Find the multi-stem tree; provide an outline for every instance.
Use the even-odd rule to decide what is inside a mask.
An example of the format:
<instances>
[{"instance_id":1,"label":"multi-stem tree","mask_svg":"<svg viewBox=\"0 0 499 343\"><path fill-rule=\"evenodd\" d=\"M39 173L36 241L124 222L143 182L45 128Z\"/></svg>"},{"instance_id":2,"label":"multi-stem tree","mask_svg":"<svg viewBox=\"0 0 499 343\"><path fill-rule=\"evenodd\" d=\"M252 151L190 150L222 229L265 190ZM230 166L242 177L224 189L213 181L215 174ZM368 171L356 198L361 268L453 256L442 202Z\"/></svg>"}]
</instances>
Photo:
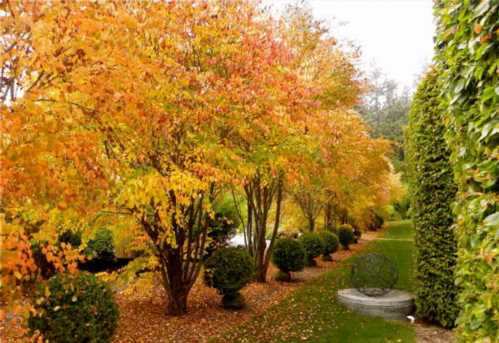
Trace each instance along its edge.
<instances>
[{"instance_id":1,"label":"multi-stem tree","mask_svg":"<svg viewBox=\"0 0 499 343\"><path fill-rule=\"evenodd\" d=\"M272 38L271 26L250 3L243 1L209 3L202 1L175 3L110 1L102 3L12 3L7 7L3 29L23 37L14 48L5 47L2 60L16 65L8 71L19 89L17 98L2 106L2 158L4 162L2 191L7 194L3 208L19 213L19 204L34 203L43 206L76 207L83 212L99 208L133 217L151 239L159 262L164 287L169 298L168 311L174 315L186 312L188 294L200 270L212 202L221 185L232 182L239 156L233 150L232 138L245 135L254 125L271 120L279 100L286 101L286 97L271 98L282 88L284 93L291 94L292 79L278 69L274 61L287 56L281 44Z\"/></svg>"}]
</instances>

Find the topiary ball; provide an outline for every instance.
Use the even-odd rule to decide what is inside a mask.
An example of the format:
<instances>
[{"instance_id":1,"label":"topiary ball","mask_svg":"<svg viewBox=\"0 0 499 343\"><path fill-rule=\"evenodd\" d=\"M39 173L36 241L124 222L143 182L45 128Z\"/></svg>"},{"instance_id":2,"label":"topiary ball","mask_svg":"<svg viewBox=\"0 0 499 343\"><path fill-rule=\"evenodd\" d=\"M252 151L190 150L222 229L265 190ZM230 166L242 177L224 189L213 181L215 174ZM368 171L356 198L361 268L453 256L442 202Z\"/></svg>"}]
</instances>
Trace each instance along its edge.
<instances>
[{"instance_id":1,"label":"topiary ball","mask_svg":"<svg viewBox=\"0 0 499 343\"><path fill-rule=\"evenodd\" d=\"M221 300L223 305L231 303L231 305L225 308L236 308L235 302L230 300L237 298L241 308L244 304L241 300L241 298L235 297L240 290L251 281L254 275L254 266L252 258L245 249L232 247L217 249L205 263L205 267L210 276L209 278L205 278L205 282L210 286L218 290L225 298Z\"/></svg>"},{"instance_id":2,"label":"topiary ball","mask_svg":"<svg viewBox=\"0 0 499 343\"><path fill-rule=\"evenodd\" d=\"M351 271L351 282L353 287L363 294L370 296L381 296L391 291L397 282L399 274L395 264L390 259L383 255L378 253L370 253L368 254L357 257L352 264Z\"/></svg>"},{"instance_id":3,"label":"topiary ball","mask_svg":"<svg viewBox=\"0 0 499 343\"><path fill-rule=\"evenodd\" d=\"M36 330L42 334L45 340L56 343L91 342L99 342L103 343L110 342L117 325L118 317L118 308L114 300L112 292L109 286L92 275L87 273L80 273L76 274L58 274L39 286L34 295L34 304L35 314L30 313L28 320L28 326L32 335Z\"/></svg>"},{"instance_id":4,"label":"topiary ball","mask_svg":"<svg viewBox=\"0 0 499 343\"><path fill-rule=\"evenodd\" d=\"M306 252L306 258L308 266L312 266L316 265L315 258L322 254L323 250L323 242L319 234L312 232L308 232L303 234L299 237L299 241L303 244Z\"/></svg>"},{"instance_id":5,"label":"topiary ball","mask_svg":"<svg viewBox=\"0 0 499 343\"><path fill-rule=\"evenodd\" d=\"M341 245L347 250L349 249L349 245L354 243L355 239L355 238L352 226L348 224L344 224L339 227L338 232L338 238Z\"/></svg>"},{"instance_id":6,"label":"topiary ball","mask_svg":"<svg viewBox=\"0 0 499 343\"><path fill-rule=\"evenodd\" d=\"M281 271L275 279L279 281L291 281L291 276L290 272L294 272L302 270L305 265L306 252L301 242L291 238L281 238L276 241L272 254L272 263Z\"/></svg>"},{"instance_id":7,"label":"topiary ball","mask_svg":"<svg viewBox=\"0 0 499 343\"><path fill-rule=\"evenodd\" d=\"M338 250L339 244L338 237L334 234L330 232L320 232L320 236L323 242L323 253L322 251L323 260L327 261L331 261L332 259L331 254L332 254Z\"/></svg>"}]
</instances>

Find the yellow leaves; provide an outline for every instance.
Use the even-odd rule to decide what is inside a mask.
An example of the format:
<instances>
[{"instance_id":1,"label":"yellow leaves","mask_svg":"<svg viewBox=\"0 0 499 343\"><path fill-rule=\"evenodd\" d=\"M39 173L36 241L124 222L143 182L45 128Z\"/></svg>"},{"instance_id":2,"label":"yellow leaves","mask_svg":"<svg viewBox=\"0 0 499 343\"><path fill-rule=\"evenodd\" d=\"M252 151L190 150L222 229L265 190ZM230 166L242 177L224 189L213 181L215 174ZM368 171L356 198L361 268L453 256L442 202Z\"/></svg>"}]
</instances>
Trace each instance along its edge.
<instances>
[{"instance_id":1,"label":"yellow leaves","mask_svg":"<svg viewBox=\"0 0 499 343\"><path fill-rule=\"evenodd\" d=\"M202 196L208 189L208 184L192 174L178 169L173 169L166 177L154 170L150 170L145 172L141 175L134 177L125 182L119 195L116 200L117 205L129 209L140 222L144 218L152 218L160 224L163 230L157 238L157 244L167 244L175 246L174 234L172 229L174 224L181 228L185 226L184 217L185 208L197 201L202 201Z\"/></svg>"}]
</instances>

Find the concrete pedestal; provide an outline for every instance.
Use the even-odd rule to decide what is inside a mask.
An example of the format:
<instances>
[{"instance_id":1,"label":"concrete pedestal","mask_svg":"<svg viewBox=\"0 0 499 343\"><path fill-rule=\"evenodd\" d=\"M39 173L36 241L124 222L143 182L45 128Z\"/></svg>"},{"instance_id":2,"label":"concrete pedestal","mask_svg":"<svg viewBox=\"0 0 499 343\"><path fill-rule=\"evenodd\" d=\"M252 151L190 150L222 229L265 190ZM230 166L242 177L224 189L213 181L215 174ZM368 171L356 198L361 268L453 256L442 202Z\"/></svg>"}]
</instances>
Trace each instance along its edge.
<instances>
[{"instance_id":1,"label":"concrete pedestal","mask_svg":"<svg viewBox=\"0 0 499 343\"><path fill-rule=\"evenodd\" d=\"M392 290L388 293L382 296L376 297L370 297L365 295L354 289L343 289L338 291L338 300L348 308L355 311L363 314L382 317L388 319L404 319L414 311L414 298L410 293L399 290Z\"/></svg>"}]
</instances>

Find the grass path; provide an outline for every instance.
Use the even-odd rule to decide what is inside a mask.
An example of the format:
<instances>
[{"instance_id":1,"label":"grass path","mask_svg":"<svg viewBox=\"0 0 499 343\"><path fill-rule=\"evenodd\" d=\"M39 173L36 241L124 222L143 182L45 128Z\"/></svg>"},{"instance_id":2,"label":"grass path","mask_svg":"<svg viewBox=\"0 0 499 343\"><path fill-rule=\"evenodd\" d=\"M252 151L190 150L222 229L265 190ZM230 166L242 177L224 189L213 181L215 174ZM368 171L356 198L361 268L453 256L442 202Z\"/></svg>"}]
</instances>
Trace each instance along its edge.
<instances>
[{"instance_id":1,"label":"grass path","mask_svg":"<svg viewBox=\"0 0 499 343\"><path fill-rule=\"evenodd\" d=\"M277 305L272 307L263 314L228 332L223 337L211 340L214 342L279 342L362 343L397 342L410 343L415 341L415 333L413 328L406 323L365 316L349 311L338 303L336 299L336 293L338 289L348 287L348 263L350 258L341 263L340 267L306 283ZM371 243L365 250L381 252L385 254L397 263L400 274L399 282L396 287L411 291L413 286L412 276L413 230L409 221L390 223L388 229L381 239Z\"/></svg>"}]
</instances>

